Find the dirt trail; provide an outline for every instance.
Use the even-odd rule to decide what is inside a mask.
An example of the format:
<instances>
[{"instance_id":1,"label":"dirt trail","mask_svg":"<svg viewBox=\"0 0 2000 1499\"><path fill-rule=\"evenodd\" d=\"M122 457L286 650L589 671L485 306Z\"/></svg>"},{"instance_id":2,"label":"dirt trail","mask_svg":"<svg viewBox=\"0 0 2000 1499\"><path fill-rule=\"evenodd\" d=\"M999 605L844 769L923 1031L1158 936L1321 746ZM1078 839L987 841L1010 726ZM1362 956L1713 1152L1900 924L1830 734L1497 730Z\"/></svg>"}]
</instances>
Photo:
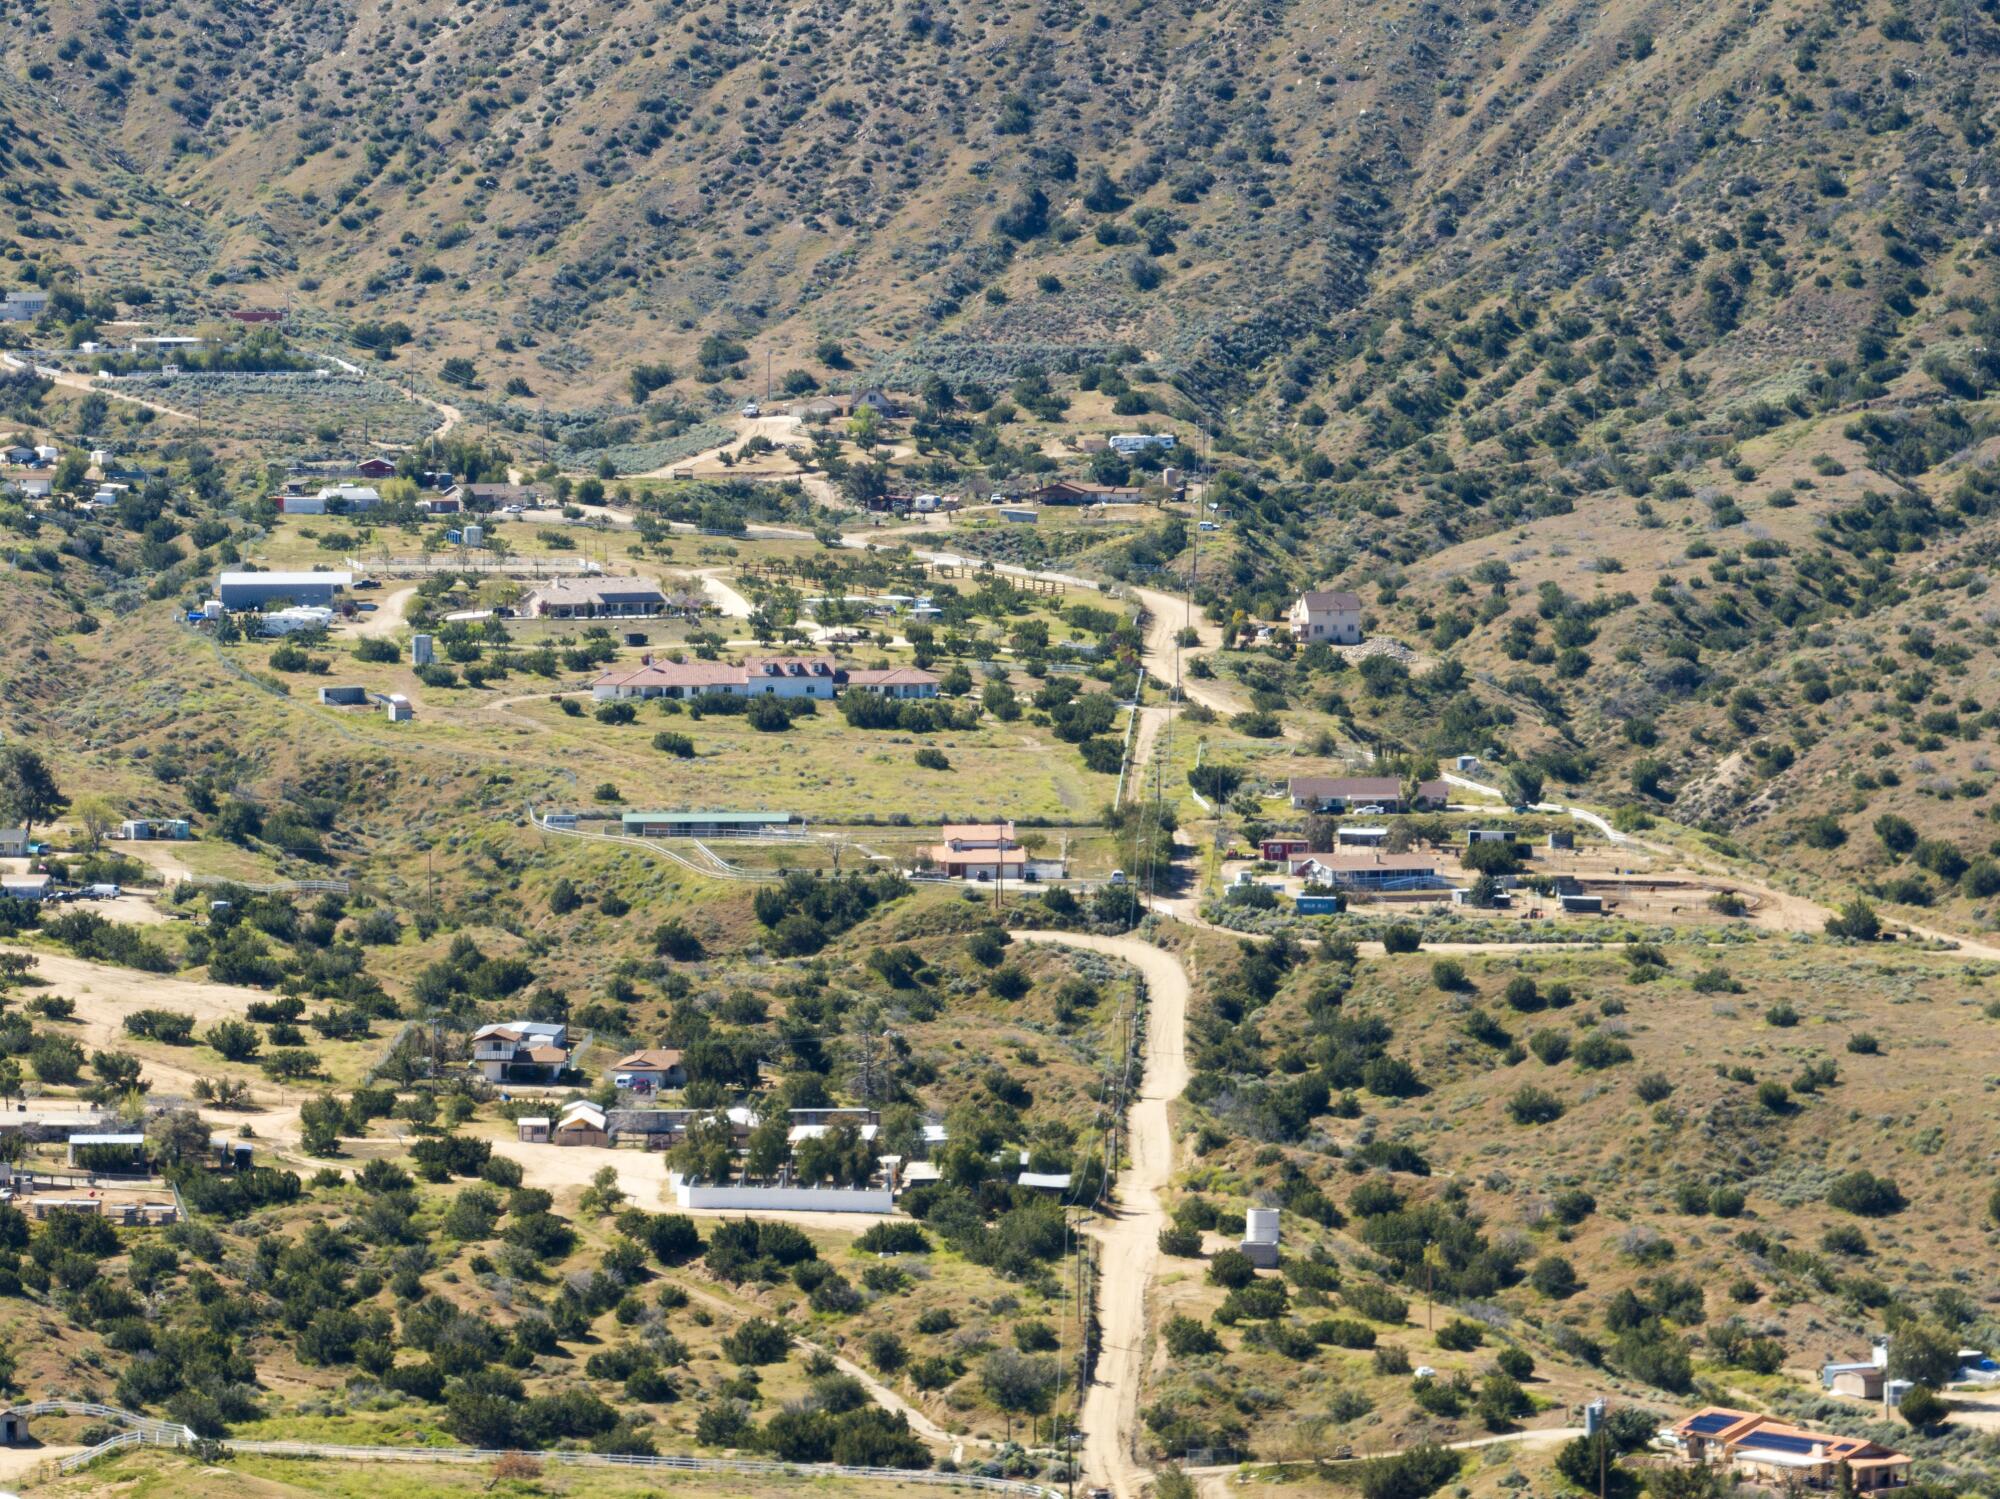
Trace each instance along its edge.
<instances>
[{"instance_id":1,"label":"dirt trail","mask_svg":"<svg viewBox=\"0 0 2000 1499\"><path fill-rule=\"evenodd\" d=\"M1158 1235L1166 1220L1159 1194L1170 1184L1174 1157L1169 1105L1186 1087L1185 1027L1190 988L1186 972L1175 957L1137 938L1022 930L1016 938L1087 949L1126 960L1145 977L1148 995L1140 1086L1127 1118L1130 1164L1120 1173L1113 1188L1111 1213L1088 1230L1100 1246L1098 1319L1102 1344L1092 1385L1086 1390L1081 1419L1084 1436L1083 1465L1094 1479L1109 1483L1119 1499L1137 1499L1149 1475L1134 1458L1140 1393L1148 1345L1147 1300L1159 1262Z\"/></svg>"}]
</instances>

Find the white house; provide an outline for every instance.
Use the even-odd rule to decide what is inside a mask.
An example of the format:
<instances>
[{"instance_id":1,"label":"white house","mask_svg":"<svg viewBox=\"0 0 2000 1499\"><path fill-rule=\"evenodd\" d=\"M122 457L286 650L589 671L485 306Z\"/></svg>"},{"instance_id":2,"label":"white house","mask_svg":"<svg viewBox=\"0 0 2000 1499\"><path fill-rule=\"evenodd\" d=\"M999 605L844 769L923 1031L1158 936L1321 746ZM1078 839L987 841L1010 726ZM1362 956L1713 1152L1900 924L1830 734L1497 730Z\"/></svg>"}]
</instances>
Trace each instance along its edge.
<instances>
[{"instance_id":1,"label":"white house","mask_svg":"<svg viewBox=\"0 0 2000 1499\"><path fill-rule=\"evenodd\" d=\"M567 1028L563 1024L520 1020L483 1026L472 1036L472 1062L479 1072L491 1082L512 1082L555 1083L568 1064Z\"/></svg>"},{"instance_id":2,"label":"white house","mask_svg":"<svg viewBox=\"0 0 2000 1499\"><path fill-rule=\"evenodd\" d=\"M1302 594L1289 611L1288 620L1293 637L1301 643L1357 644L1362 641L1361 602L1356 594L1344 591L1312 590Z\"/></svg>"}]
</instances>

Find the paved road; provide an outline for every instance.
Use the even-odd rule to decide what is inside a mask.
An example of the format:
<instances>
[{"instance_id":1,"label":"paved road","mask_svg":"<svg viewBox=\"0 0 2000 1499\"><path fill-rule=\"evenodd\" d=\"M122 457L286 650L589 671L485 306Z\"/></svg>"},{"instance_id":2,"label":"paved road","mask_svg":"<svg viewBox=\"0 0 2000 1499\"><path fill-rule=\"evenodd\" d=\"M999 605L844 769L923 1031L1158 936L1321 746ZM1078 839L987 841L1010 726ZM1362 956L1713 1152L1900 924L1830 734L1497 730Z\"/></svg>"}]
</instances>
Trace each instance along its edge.
<instances>
[{"instance_id":1,"label":"paved road","mask_svg":"<svg viewBox=\"0 0 2000 1499\"><path fill-rule=\"evenodd\" d=\"M1023 930L1014 934L1019 939L1081 948L1121 958L1144 975L1148 994L1140 1085L1127 1117L1130 1165L1115 1179L1110 1213L1088 1230L1099 1244L1098 1317L1102 1342L1094 1381L1085 1394L1081 1422L1084 1433L1083 1467L1096 1481L1108 1482L1119 1499L1138 1499L1149 1476L1133 1454L1139 1429L1138 1407L1149 1346L1147 1302L1160 1257L1158 1237L1167 1220L1159 1195L1170 1185L1174 1161L1169 1106L1189 1082L1184 1038L1190 990L1187 973L1175 957L1137 938Z\"/></svg>"}]
</instances>

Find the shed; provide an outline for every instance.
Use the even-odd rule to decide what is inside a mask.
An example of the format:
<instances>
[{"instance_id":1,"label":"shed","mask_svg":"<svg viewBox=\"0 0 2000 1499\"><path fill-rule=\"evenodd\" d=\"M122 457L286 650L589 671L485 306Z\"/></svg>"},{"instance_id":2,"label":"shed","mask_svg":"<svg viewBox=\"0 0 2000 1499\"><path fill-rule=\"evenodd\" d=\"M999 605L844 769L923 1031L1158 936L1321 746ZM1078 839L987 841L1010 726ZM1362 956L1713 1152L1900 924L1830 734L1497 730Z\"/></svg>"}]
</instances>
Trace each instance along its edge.
<instances>
[{"instance_id":1,"label":"shed","mask_svg":"<svg viewBox=\"0 0 2000 1499\"><path fill-rule=\"evenodd\" d=\"M1032 508L1024 507L1001 507L997 513L1003 521L1011 523L1034 524L1038 522L1038 512Z\"/></svg>"},{"instance_id":2,"label":"shed","mask_svg":"<svg viewBox=\"0 0 2000 1499\"><path fill-rule=\"evenodd\" d=\"M1376 848L1385 845L1389 832L1389 828L1372 826L1340 826L1336 832L1336 845Z\"/></svg>"},{"instance_id":3,"label":"shed","mask_svg":"<svg viewBox=\"0 0 2000 1499\"><path fill-rule=\"evenodd\" d=\"M559 1146L582 1146L607 1147L610 1142L605 1113L594 1105L578 1101L566 1109L552 1131L552 1141Z\"/></svg>"},{"instance_id":4,"label":"shed","mask_svg":"<svg viewBox=\"0 0 2000 1499\"><path fill-rule=\"evenodd\" d=\"M1572 830L1553 830L1547 836L1547 849L1566 851L1573 850L1575 846L1575 836Z\"/></svg>"},{"instance_id":5,"label":"shed","mask_svg":"<svg viewBox=\"0 0 2000 1499\"><path fill-rule=\"evenodd\" d=\"M20 827L0 828L0 857L26 857L29 851L30 836L27 829Z\"/></svg>"},{"instance_id":6,"label":"shed","mask_svg":"<svg viewBox=\"0 0 2000 1499\"><path fill-rule=\"evenodd\" d=\"M1565 893L1557 896L1561 908L1565 913L1582 914L1602 914L1604 907L1603 897L1599 895L1578 893Z\"/></svg>"},{"instance_id":7,"label":"shed","mask_svg":"<svg viewBox=\"0 0 2000 1499\"><path fill-rule=\"evenodd\" d=\"M258 609L275 600L286 599L297 605L331 605L337 592L351 589L352 575L347 572L315 572L281 571L260 572L228 571L219 575L217 594L226 610Z\"/></svg>"},{"instance_id":8,"label":"shed","mask_svg":"<svg viewBox=\"0 0 2000 1499\"><path fill-rule=\"evenodd\" d=\"M1340 914L1344 909L1344 898L1337 894L1301 894L1295 897L1295 910L1297 915L1329 915Z\"/></svg>"},{"instance_id":9,"label":"shed","mask_svg":"<svg viewBox=\"0 0 2000 1499\"><path fill-rule=\"evenodd\" d=\"M67 1142L67 1159L70 1166L78 1166L78 1149L115 1151L127 1154L135 1164L142 1158L147 1138L142 1134L118 1133L78 1133L69 1136Z\"/></svg>"},{"instance_id":10,"label":"shed","mask_svg":"<svg viewBox=\"0 0 2000 1499\"><path fill-rule=\"evenodd\" d=\"M30 1444L32 1440L29 1428L29 1418L26 1412L18 1409L8 1409L0 1412L0 1445L21 1446Z\"/></svg>"},{"instance_id":11,"label":"shed","mask_svg":"<svg viewBox=\"0 0 2000 1499\"><path fill-rule=\"evenodd\" d=\"M50 876L42 874L16 876L10 875L0 879L0 896L7 898L34 901L43 901L49 899L53 891L53 882Z\"/></svg>"},{"instance_id":12,"label":"shed","mask_svg":"<svg viewBox=\"0 0 2000 1499\"><path fill-rule=\"evenodd\" d=\"M1467 834L1468 845L1487 843L1510 843L1514 836L1507 829L1473 828Z\"/></svg>"},{"instance_id":13,"label":"shed","mask_svg":"<svg viewBox=\"0 0 2000 1499\"><path fill-rule=\"evenodd\" d=\"M1066 1192L1071 1188L1072 1177L1070 1173L1048 1173L1023 1171L1017 1179L1017 1185L1026 1189L1043 1191Z\"/></svg>"},{"instance_id":14,"label":"shed","mask_svg":"<svg viewBox=\"0 0 2000 1499\"><path fill-rule=\"evenodd\" d=\"M318 690L318 700L321 705L338 706L366 705L368 693L365 687L357 685L322 686Z\"/></svg>"},{"instance_id":15,"label":"shed","mask_svg":"<svg viewBox=\"0 0 2000 1499\"><path fill-rule=\"evenodd\" d=\"M518 1141L525 1143L549 1143L551 1128L551 1119L545 1116L518 1117L517 1122Z\"/></svg>"}]
</instances>

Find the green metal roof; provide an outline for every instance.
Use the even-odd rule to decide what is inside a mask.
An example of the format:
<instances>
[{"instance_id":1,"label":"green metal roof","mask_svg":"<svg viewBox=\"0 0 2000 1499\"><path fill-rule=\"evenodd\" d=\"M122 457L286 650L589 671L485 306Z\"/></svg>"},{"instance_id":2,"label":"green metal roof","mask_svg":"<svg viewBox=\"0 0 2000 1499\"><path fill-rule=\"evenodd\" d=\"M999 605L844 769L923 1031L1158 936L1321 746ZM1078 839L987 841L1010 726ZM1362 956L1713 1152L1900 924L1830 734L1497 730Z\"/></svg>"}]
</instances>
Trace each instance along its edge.
<instances>
[{"instance_id":1,"label":"green metal roof","mask_svg":"<svg viewBox=\"0 0 2000 1499\"><path fill-rule=\"evenodd\" d=\"M788 823L795 820L795 815L788 812L693 811L664 811L626 812L621 819L625 823L682 822L699 821L713 823Z\"/></svg>"}]
</instances>

